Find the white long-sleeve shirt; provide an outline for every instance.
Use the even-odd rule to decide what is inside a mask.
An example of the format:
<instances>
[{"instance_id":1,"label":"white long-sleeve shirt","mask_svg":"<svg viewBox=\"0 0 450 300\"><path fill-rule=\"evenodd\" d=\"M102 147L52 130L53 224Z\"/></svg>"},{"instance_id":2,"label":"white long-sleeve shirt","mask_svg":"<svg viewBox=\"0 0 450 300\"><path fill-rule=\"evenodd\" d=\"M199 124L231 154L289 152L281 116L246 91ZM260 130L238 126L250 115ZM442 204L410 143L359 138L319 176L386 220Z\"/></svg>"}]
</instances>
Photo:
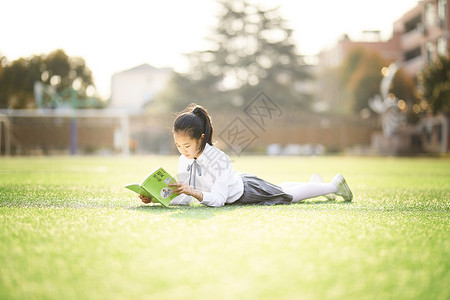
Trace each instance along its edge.
<instances>
[{"instance_id":1,"label":"white long-sleeve shirt","mask_svg":"<svg viewBox=\"0 0 450 300\"><path fill-rule=\"evenodd\" d=\"M192 187L203 192L203 199L202 204L208 206L220 207L227 203L232 203L239 199L243 193L243 182L239 174L234 171L232 163L229 157L223 152L214 146L206 144L205 149L197 159L188 159L182 154L179 159L178 172L178 181L187 183ZM191 196L183 194L173 199L169 205L188 205L191 200Z\"/></svg>"}]
</instances>

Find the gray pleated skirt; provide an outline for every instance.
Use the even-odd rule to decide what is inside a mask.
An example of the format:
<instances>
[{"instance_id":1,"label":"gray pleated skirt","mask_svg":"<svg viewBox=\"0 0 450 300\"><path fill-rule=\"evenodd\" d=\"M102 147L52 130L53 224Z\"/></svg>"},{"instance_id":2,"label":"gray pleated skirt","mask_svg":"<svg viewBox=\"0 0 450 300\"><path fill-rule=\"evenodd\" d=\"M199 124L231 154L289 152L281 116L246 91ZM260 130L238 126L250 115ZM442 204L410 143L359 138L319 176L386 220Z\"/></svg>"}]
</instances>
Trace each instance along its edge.
<instances>
[{"instance_id":1,"label":"gray pleated skirt","mask_svg":"<svg viewBox=\"0 0 450 300\"><path fill-rule=\"evenodd\" d=\"M280 187L270 183L254 175L248 174L240 174L243 181L244 187L243 195L236 201L233 203L238 204L267 205L290 204L293 198L291 194L286 194Z\"/></svg>"}]
</instances>

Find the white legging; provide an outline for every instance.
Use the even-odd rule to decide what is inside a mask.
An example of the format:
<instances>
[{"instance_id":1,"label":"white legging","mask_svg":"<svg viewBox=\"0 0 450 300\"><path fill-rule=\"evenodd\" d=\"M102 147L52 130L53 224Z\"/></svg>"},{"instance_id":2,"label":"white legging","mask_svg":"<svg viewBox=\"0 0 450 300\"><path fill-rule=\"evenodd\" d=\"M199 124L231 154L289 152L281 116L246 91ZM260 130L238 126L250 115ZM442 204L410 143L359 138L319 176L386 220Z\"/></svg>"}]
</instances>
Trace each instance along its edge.
<instances>
[{"instance_id":1,"label":"white legging","mask_svg":"<svg viewBox=\"0 0 450 300\"><path fill-rule=\"evenodd\" d=\"M303 200L337 192L339 187L334 184L330 183L326 183L308 182L307 183L301 182L283 182L277 186L280 186L284 192L293 196L292 202L295 203Z\"/></svg>"}]
</instances>

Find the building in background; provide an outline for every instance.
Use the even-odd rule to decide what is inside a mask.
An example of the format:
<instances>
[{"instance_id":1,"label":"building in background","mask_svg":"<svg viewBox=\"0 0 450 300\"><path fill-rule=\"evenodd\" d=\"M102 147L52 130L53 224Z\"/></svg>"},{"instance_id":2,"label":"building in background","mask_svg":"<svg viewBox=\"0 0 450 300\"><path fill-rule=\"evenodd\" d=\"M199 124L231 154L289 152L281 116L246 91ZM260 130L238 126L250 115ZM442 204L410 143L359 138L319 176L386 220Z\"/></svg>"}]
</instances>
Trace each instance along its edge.
<instances>
[{"instance_id":1,"label":"building in background","mask_svg":"<svg viewBox=\"0 0 450 300\"><path fill-rule=\"evenodd\" d=\"M407 12L393 24L394 31L401 32L400 46L403 56L403 68L409 74L415 76L425 65L429 63L439 55L446 55L450 48L450 32L449 11L448 0L425 0L419 2L416 6Z\"/></svg>"},{"instance_id":2,"label":"building in background","mask_svg":"<svg viewBox=\"0 0 450 300\"><path fill-rule=\"evenodd\" d=\"M173 70L170 68L156 68L147 64L143 64L133 68L114 74L111 80L111 97L110 108L117 108L126 109L130 111L137 111L153 100L157 94L165 88L172 74Z\"/></svg>"},{"instance_id":3,"label":"building in background","mask_svg":"<svg viewBox=\"0 0 450 300\"><path fill-rule=\"evenodd\" d=\"M407 11L392 24L392 35L390 39L383 40L378 31L365 31L359 40L351 40L346 34L333 48L322 51L319 55L318 60L317 73L326 78L328 70L341 66L351 51L357 48L362 48L379 53L388 63L397 62L405 73L415 79L426 65L430 64L439 56L444 56L450 54L450 8L447 0L424 0L417 2L417 5ZM449 121L447 117L440 116L436 117L421 117L418 127L414 126L404 126L401 131L390 137L386 137L376 132L373 133L372 146L385 154L416 153L422 151L440 153L446 153L450 147L450 133ZM318 81L318 98L316 102L327 108L331 107L334 109L339 106L334 103L332 84L329 90L319 89L322 82Z\"/></svg>"},{"instance_id":4,"label":"building in background","mask_svg":"<svg viewBox=\"0 0 450 300\"><path fill-rule=\"evenodd\" d=\"M354 41L345 35L332 49L326 50L319 55L319 59L321 67L335 67L340 65L351 50L362 47L366 49L376 51L389 62L397 61L401 62L403 68L407 74L414 76L428 63L434 59L439 55L446 55L450 49L450 24L449 20L450 12L450 8L448 5L448 0L424 0L418 2L418 4L407 12L393 23L393 30L392 37L388 40L382 40L378 31L364 31L361 40Z\"/></svg>"},{"instance_id":5,"label":"building in background","mask_svg":"<svg viewBox=\"0 0 450 300\"><path fill-rule=\"evenodd\" d=\"M356 41L350 39L348 35L344 35L333 48L320 52L319 57L320 65L324 67L337 67L341 65L347 56L353 49L362 48L378 52L383 58L390 62L402 60L401 39L401 33L397 31L394 31L392 37L388 40L383 40L381 37L380 31L363 31L360 39Z\"/></svg>"}]
</instances>

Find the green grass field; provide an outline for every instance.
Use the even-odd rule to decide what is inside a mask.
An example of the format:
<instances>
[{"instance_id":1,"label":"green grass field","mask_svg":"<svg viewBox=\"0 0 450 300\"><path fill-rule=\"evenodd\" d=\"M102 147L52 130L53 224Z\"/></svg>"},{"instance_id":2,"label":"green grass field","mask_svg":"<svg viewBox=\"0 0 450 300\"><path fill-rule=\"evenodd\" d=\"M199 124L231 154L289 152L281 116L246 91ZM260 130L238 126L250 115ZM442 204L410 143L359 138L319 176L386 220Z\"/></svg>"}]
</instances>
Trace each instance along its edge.
<instances>
[{"instance_id":1,"label":"green grass field","mask_svg":"<svg viewBox=\"0 0 450 300\"><path fill-rule=\"evenodd\" d=\"M142 205L134 194L122 187L126 184L139 181L152 170L161 165L176 174L177 157L148 156L128 158L81 157L77 158L22 158L0 159L0 299L450 299L450 159L403 158L297 157L234 157L235 169L255 174L274 183L291 180L306 181L314 171L329 180L338 172L344 174L355 196L353 203L328 202L320 198L297 204L282 206L226 206L220 209L197 206L164 208L158 205Z\"/></svg>"}]
</instances>

